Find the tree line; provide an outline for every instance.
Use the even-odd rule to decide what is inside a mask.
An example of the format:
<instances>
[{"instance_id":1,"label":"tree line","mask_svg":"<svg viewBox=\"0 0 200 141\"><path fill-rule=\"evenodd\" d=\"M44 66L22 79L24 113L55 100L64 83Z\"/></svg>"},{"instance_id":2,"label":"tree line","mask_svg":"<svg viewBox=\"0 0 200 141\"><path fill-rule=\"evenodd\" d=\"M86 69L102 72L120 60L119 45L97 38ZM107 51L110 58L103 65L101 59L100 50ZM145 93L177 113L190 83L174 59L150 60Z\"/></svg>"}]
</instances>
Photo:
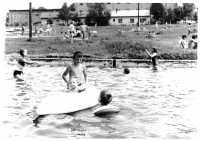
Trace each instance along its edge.
<instances>
[{"instance_id":1,"label":"tree line","mask_svg":"<svg viewBox=\"0 0 200 141\"><path fill-rule=\"evenodd\" d=\"M194 4L192 3L183 3L183 6L179 6L173 9L170 8L168 9L165 8L162 3L153 3L150 8L150 14L152 15L151 22L152 23L154 23L159 21L161 23L170 23L175 24L179 21L184 20L192 20L197 21L197 12L194 13Z\"/></svg>"},{"instance_id":2,"label":"tree line","mask_svg":"<svg viewBox=\"0 0 200 141\"><path fill-rule=\"evenodd\" d=\"M170 8L168 9L165 8L162 3L152 3L151 8L150 6L151 22L153 24L156 22L165 23L167 23L165 22L174 24L181 20L185 20L188 18L190 18L190 20L194 20L197 21L197 13L195 13L193 12L194 8L194 4L192 3L184 3L183 6L179 6L173 9ZM104 26L109 25L109 21L111 17L111 16L110 12L106 9L106 7L104 3L92 3L88 4L88 13L87 13L85 22L87 25L91 25ZM77 12L74 4L73 4L68 7L66 3L65 2L60 10L58 17L64 21L65 21L65 24L69 24L69 19L78 22L76 23L81 23L80 19Z\"/></svg>"},{"instance_id":3,"label":"tree line","mask_svg":"<svg viewBox=\"0 0 200 141\"><path fill-rule=\"evenodd\" d=\"M91 25L104 26L109 24L110 15L109 11L106 10L105 4L101 3L93 3L88 5L88 14L86 15L86 19L85 23L88 25ZM73 3L69 8L65 2L60 10L58 17L66 23L64 24L68 24L69 20L71 20L76 21L79 25L81 22L79 17L78 19L78 14L75 8L75 6Z\"/></svg>"}]
</instances>

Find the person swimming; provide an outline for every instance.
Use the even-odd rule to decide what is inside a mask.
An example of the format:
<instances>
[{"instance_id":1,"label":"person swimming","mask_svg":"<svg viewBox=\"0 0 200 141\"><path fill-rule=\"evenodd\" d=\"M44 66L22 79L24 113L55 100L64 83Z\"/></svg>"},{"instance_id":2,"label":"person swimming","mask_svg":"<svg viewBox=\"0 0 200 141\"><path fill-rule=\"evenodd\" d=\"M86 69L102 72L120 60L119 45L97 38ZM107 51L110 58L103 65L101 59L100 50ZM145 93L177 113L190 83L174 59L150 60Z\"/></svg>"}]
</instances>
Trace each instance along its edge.
<instances>
[{"instance_id":1,"label":"person swimming","mask_svg":"<svg viewBox=\"0 0 200 141\"><path fill-rule=\"evenodd\" d=\"M20 57L17 59L17 69L14 70L13 75L14 78L21 78L21 77L24 73L23 74L23 69L25 66L26 62L25 61L25 57L27 53L27 50L20 49L19 52Z\"/></svg>"},{"instance_id":2,"label":"person swimming","mask_svg":"<svg viewBox=\"0 0 200 141\"><path fill-rule=\"evenodd\" d=\"M157 65L157 51L154 47L152 53L150 53L147 49L145 50L147 54L151 57L153 67L156 67Z\"/></svg>"},{"instance_id":3,"label":"person swimming","mask_svg":"<svg viewBox=\"0 0 200 141\"><path fill-rule=\"evenodd\" d=\"M27 50L23 49L20 49L19 51L19 55L20 55L17 59L17 67L13 72L13 77L18 79L22 79L23 73L24 75L23 70L26 64L28 65L36 64L38 63L35 63L28 61L27 56Z\"/></svg>"},{"instance_id":4,"label":"person swimming","mask_svg":"<svg viewBox=\"0 0 200 141\"><path fill-rule=\"evenodd\" d=\"M106 90L102 90L100 94L99 101L99 103L103 106L105 106L109 104L112 100L112 95Z\"/></svg>"}]
</instances>

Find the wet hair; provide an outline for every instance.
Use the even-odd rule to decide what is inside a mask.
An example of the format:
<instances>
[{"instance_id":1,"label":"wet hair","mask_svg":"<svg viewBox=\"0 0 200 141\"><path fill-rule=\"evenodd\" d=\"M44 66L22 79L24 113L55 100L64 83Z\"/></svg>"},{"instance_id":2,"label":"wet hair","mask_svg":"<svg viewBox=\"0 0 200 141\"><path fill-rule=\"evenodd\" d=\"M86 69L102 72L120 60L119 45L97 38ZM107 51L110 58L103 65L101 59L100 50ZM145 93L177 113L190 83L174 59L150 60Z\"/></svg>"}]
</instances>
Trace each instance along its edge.
<instances>
[{"instance_id":1,"label":"wet hair","mask_svg":"<svg viewBox=\"0 0 200 141\"><path fill-rule=\"evenodd\" d=\"M20 65L24 67L25 65L25 61L23 59L19 59L18 62Z\"/></svg>"},{"instance_id":2,"label":"wet hair","mask_svg":"<svg viewBox=\"0 0 200 141\"><path fill-rule=\"evenodd\" d=\"M157 53L157 49L155 48L153 48L153 52Z\"/></svg>"},{"instance_id":3,"label":"wet hair","mask_svg":"<svg viewBox=\"0 0 200 141\"><path fill-rule=\"evenodd\" d=\"M100 95L100 99L99 100L100 104L104 106L104 105L108 105L112 100L112 95L107 93L107 92L108 91L105 90L101 91Z\"/></svg>"},{"instance_id":4,"label":"wet hair","mask_svg":"<svg viewBox=\"0 0 200 141\"><path fill-rule=\"evenodd\" d=\"M26 52L22 49L20 49L19 52L20 55L24 57L24 52Z\"/></svg>"},{"instance_id":5,"label":"wet hair","mask_svg":"<svg viewBox=\"0 0 200 141\"><path fill-rule=\"evenodd\" d=\"M83 55L81 51L76 51L75 53L74 51L73 58L74 59L77 57L82 57L82 55Z\"/></svg>"},{"instance_id":6,"label":"wet hair","mask_svg":"<svg viewBox=\"0 0 200 141\"><path fill-rule=\"evenodd\" d=\"M197 37L197 35L192 35L192 39L196 39Z\"/></svg>"},{"instance_id":7,"label":"wet hair","mask_svg":"<svg viewBox=\"0 0 200 141\"><path fill-rule=\"evenodd\" d=\"M124 74L129 74L130 72L131 71L127 68L124 68Z\"/></svg>"},{"instance_id":8,"label":"wet hair","mask_svg":"<svg viewBox=\"0 0 200 141\"><path fill-rule=\"evenodd\" d=\"M182 39L186 38L186 35L182 35Z\"/></svg>"}]
</instances>

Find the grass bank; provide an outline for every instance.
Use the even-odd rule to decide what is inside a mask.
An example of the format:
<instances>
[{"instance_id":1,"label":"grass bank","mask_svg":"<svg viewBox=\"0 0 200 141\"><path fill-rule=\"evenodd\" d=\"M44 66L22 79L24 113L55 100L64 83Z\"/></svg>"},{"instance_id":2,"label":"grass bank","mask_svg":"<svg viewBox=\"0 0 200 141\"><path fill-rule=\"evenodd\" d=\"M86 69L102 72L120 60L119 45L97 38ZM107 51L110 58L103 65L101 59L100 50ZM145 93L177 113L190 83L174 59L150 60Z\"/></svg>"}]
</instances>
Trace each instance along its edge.
<instances>
[{"instance_id":1,"label":"grass bank","mask_svg":"<svg viewBox=\"0 0 200 141\"><path fill-rule=\"evenodd\" d=\"M116 26L100 27L91 30L95 30L99 33L95 36L91 38L93 39L86 41L79 41L81 40L76 41L72 44L68 41L63 39L61 36L53 37L43 37L35 38L31 41L29 41L25 38L6 38L5 45L5 54L13 53L17 52L20 48L27 49L30 55L63 56L69 56L75 51L80 50L85 54L89 56L100 58L111 58L113 57L126 59L147 59L148 57L146 53L145 54L145 49L149 49L156 48L158 51L158 57L161 59L177 60L182 59L187 60L193 60L197 59L197 50L191 49L181 49L178 43L182 34L186 34L187 32L185 25L173 25L172 27L168 27L165 31L160 32L155 38L151 39L147 39L145 36L149 30L154 30L152 25L148 25L150 26L144 27L145 31L136 32L132 31L133 27L120 27L120 28ZM59 31L56 32L60 33Z\"/></svg>"}]
</instances>

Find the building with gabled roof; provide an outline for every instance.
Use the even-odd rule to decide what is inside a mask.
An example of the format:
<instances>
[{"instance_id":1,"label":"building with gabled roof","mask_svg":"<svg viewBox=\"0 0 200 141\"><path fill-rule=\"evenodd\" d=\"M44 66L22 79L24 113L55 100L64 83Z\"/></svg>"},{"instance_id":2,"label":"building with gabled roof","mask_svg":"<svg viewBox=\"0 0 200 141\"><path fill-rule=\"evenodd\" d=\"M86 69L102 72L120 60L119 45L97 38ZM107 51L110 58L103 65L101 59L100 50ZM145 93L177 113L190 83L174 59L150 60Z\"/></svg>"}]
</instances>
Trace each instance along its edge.
<instances>
[{"instance_id":1,"label":"building with gabled roof","mask_svg":"<svg viewBox=\"0 0 200 141\"><path fill-rule=\"evenodd\" d=\"M111 17L110 22L109 20L110 25L122 25L137 24L138 22L138 10L113 10L115 11L111 11ZM149 24L150 22L150 10L139 10L140 24Z\"/></svg>"}]
</instances>

